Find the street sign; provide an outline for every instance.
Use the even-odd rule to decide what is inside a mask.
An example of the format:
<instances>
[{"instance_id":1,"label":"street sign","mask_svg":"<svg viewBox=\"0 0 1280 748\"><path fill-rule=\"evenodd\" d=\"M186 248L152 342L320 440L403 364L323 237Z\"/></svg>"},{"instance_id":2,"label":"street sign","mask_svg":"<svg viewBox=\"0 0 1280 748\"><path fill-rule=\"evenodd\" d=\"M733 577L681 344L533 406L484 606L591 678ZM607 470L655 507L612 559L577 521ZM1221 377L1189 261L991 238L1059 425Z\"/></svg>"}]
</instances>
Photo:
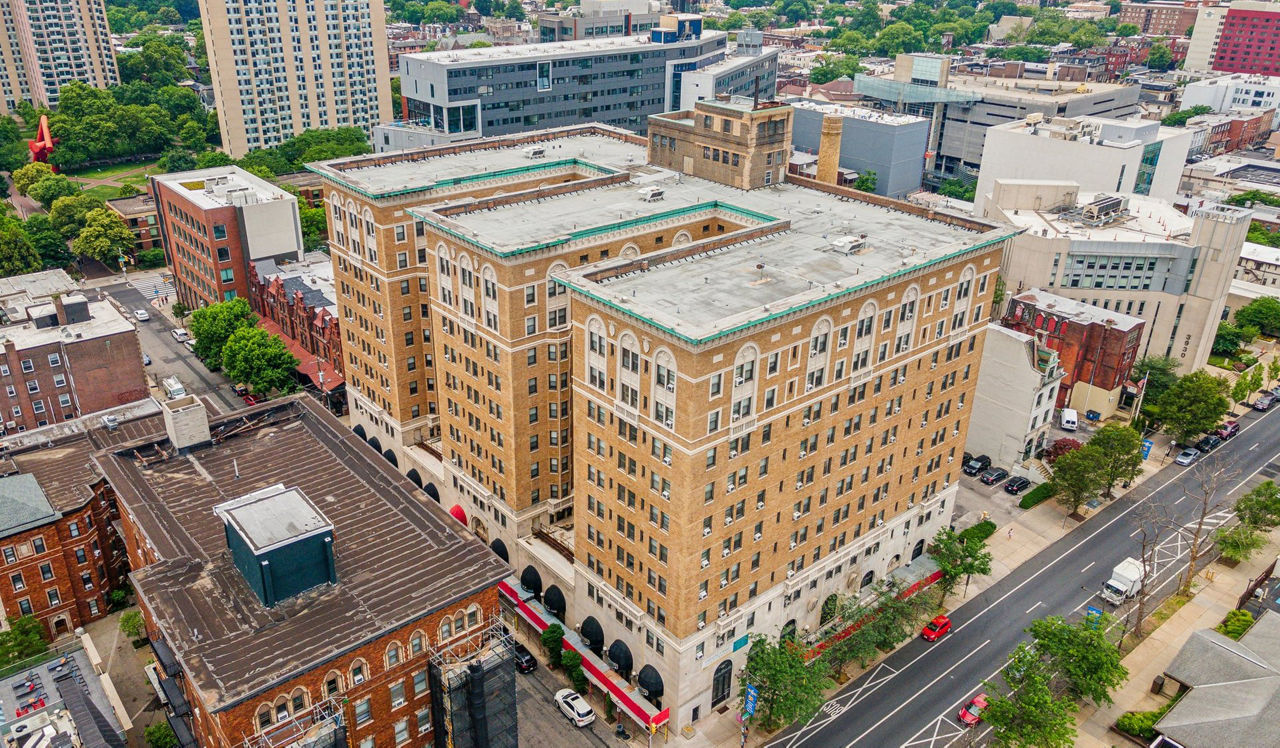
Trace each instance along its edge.
<instances>
[{"instance_id":1,"label":"street sign","mask_svg":"<svg viewBox=\"0 0 1280 748\"><path fill-rule=\"evenodd\" d=\"M1151 452L1154 445L1153 441L1149 439L1144 439L1142 442L1142 458L1147 459Z\"/></svg>"},{"instance_id":2,"label":"street sign","mask_svg":"<svg viewBox=\"0 0 1280 748\"><path fill-rule=\"evenodd\" d=\"M744 717L749 717L754 715L758 694L758 689L753 685L748 685L746 688L743 711Z\"/></svg>"},{"instance_id":3,"label":"street sign","mask_svg":"<svg viewBox=\"0 0 1280 748\"><path fill-rule=\"evenodd\" d=\"M1101 622L1103 614L1102 610L1091 605L1086 607L1086 620L1090 621L1091 627L1096 629Z\"/></svg>"}]
</instances>

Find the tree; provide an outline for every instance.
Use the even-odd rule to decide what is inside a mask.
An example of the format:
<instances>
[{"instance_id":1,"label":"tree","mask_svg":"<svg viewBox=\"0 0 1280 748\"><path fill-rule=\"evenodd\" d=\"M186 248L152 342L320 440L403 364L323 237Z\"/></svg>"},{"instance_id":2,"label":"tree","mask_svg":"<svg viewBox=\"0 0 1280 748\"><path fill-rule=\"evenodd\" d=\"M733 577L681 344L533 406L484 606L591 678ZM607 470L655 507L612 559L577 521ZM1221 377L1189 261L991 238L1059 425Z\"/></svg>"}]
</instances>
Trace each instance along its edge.
<instances>
[{"instance_id":1,"label":"tree","mask_svg":"<svg viewBox=\"0 0 1280 748\"><path fill-rule=\"evenodd\" d=\"M1159 409L1166 431L1172 434L1179 443L1189 443L1197 435L1215 427L1230 408L1226 395L1231 390L1226 380L1203 371L1194 371L1178 379L1159 399Z\"/></svg>"},{"instance_id":2,"label":"tree","mask_svg":"<svg viewBox=\"0 0 1280 748\"><path fill-rule=\"evenodd\" d=\"M0 277L9 277L34 272L43 269L43 263L39 254L22 228L15 220L9 219L0 223Z\"/></svg>"},{"instance_id":3,"label":"tree","mask_svg":"<svg viewBox=\"0 0 1280 748\"><path fill-rule=\"evenodd\" d=\"M1142 437L1137 431L1126 425L1115 423L1109 423L1099 428L1088 444L1098 448L1101 461L1098 466L1105 496L1111 499L1116 483L1130 483L1142 473Z\"/></svg>"},{"instance_id":4,"label":"tree","mask_svg":"<svg viewBox=\"0 0 1280 748\"><path fill-rule=\"evenodd\" d=\"M1280 356L1272 358L1267 365L1267 376L1269 385L1280 379Z\"/></svg>"},{"instance_id":5,"label":"tree","mask_svg":"<svg viewBox=\"0 0 1280 748\"><path fill-rule=\"evenodd\" d=\"M588 682L581 665L582 657L580 653L570 649L563 649L559 657L559 663L572 683L575 691L586 693L588 686Z\"/></svg>"},{"instance_id":6,"label":"tree","mask_svg":"<svg viewBox=\"0 0 1280 748\"><path fill-rule=\"evenodd\" d=\"M179 148L165 150L156 167L167 173L179 172L192 170L196 168L196 161L194 155L189 151Z\"/></svg>"},{"instance_id":7,"label":"tree","mask_svg":"<svg viewBox=\"0 0 1280 748\"><path fill-rule=\"evenodd\" d=\"M824 55L820 64L813 68L810 73L810 81L815 84L820 85L827 83L842 77L852 77L862 70L857 57L850 55L837 56L833 55Z\"/></svg>"},{"instance_id":8,"label":"tree","mask_svg":"<svg viewBox=\"0 0 1280 748\"><path fill-rule=\"evenodd\" d=\"M1121 37L1131 37L1139 35L1141 31L1137 25L1129 23L1123 23L1116 27L1116 34Z\"/></svg>"},{"instance_id":9,"label":"tree","mask_svg":"<svg viewBox=\"0 0 1280 748\"><path fill-rule=\"evenodd\" d=\"M144 735L148 748L178 748L179 742L171 727L167 721L160 721L145 727Z\"/></svg>"},{"instance_id":10,"label":"tree","mask_svg":"<svg viewBox=\"0 0 1280 748\"><path fill-rule=\"evenodd\" d=\"M541 644L548 655L549 666L555 668L560 664L563 647L564 630L560 625L552 623L540 635Z\"/></svg>"},{"instance_id":11,"label":"tree","mask_svg":"<svg viewBox=\"0 0 1280 748\"><path fill-rule=\"evenodd\" d=\"M221 151L212 150L200 153L196 158L196 168L201 169L231 165L236 162L227 154Z\"/></svg>"},{"instance_id":12,"label":"tree","mask_svg":"<svg viewBox=\"0 0 1280 748\"><path fill-rule=\"evenodd\" d=\"M188 325L191 334L196 340L193 352L211 368L215 370L222 367L222 352L231 335L243 328L252 328L257 322L257 316L253 313L245 299L237 297L232 299L195 310Z\"/></svg>"},{"instance_id":13,"label":"tree","mask_svg":"<svg viewBox=\"0 0 1280 748\"><path fill-rule=\"evenodd\" d=\"M47 631L43 623L32 616L8 617L8 630L0 632L0 667L33 658L46 652L48 648Z\"/></svg>"},{"instance_id":14,"label":"tree","mask_svg":"<svg viewBox=\"0 0 1280 748\"><path fill-rule=\"evenodd\" d=\"M279 336L273 335L258 327L242 327L234 332L227 340L221 354L222 365L230 379L249 385L253 392L265 395L274 392L291 393L297 386L294 377L295 371L300 362L292 354Z\"/></svg>"},{"instance_id":15,"label":"tree","mask_svg":"<svg viewBox=\"0 0 1280 748\"><path fill-rule=\"evenodd\" d=\"M938 583L944 600L951 594L961 578L967 579L974 574L985 575L991 573L992 554L986 550L984 541L972 540L964 542L959 535L949 528L940 528L934 537L928 552L937 564L941 573L941 577Z\"/></svg>"},{"instance_id":16,"label":"tree","mask_svg":"<svg viewBox=\"0 0 1280 748\"><path fill-rule=\"evenodd\" d=\"M143 635L144 627L144 621L140 612L136 610L132 610L122 614L119 620L119 628L121 632L131 639L138 639Z\"/></svg>"},{"instance_id":17,"label":"tree","mask_svg":"<svg viewBox=\"0 0 1280 748\"><path fill-rule=\"evenodd\" d=\"M988 706L982 713L983 720L992 728L991 739L993 745L1004 747L1068 748L1073 745L1076 734L1073 715L1077 708L1076 704L1071 698L1055 696L1050 687L1049 675L1035 654L1024 644L1015 650L1005 671L1007 681L1011 670L1017 672L1016 683L1011 686L989 681L984 683L987 694Z\"/></svg>"},{"instance_id":18,"label":"tree","mask_svg":"<svg viewBox=\"0 0 1280 748\"><path fill-rule=\"evenodd\" d=\"M1057 501L1069 510L1070 514L1076 514L1081 506L1096 497L1103 486L1103 479L1099 467L1104 458L1100 449L1089 443L1080 448L1062 455L1053 463L1051 481Z\"/></svg>"},{"instance_id":19,"label":"tree","mask_svg":"<svg viewBox=\"0 0 1280 748\"><path fill-rule=\"evenodd\" d=\"M1253 394L1254 390L1248 377L1243 375L1238 377L1232 387L1230 394L1231 400L1238 405L1243 403L1247 404L1248 399Z\"/></svg>"},{"instance_id":20,"label":"tree","mask_svg":"<svg viewBox=\"0 0 1280 748\"><path fill-rule=\"evenodd\" d=\"M511 19L519 21L525 20L526 16L525 12L519 0L508 0L504 10L505 17Z\"/></svg>"},{"instance_id":21,"label":"tree","mask_svg":"<svg viewBox=\"0 0 1280 748\"><path fill-rule=\"evenodd\" d=\"M1133 377L1139 381L1144 377L1148 378L1145 388L1144 403L1158 403L1159 399L1178 379L1177 371L1180 365L1178 361L1170 357L1160 356L1146 356L1135 362L1133 369Z\"/></svg>"},{"instance_id":22,"label":"tree","mask_svg":"<svg viewBox=\"0 0 1280 748\"><path fill-rule=\"evenodd\" d=\"M882 30L872 42L876 54L883 57L893 57L898 54L910 52L917 52L923 49L925 41L923 33L917 30L907 23L899 22L891 25Z\"/></svg>"},{"instance_id":23,"label":"tree","mask_svg":"<svg viewBox=\"0 0 1280 748\"><path fill-rule=\"evenodd\" d=\"M1034 639L1036 651L1047 660L1049 672L1064 681L1068 693L1075 699L1086 698L1100 706L1113 704L1111 694L1127 680L1128 672L1122 663L1122 652L1106 638L1108 617L1104 615L1101 620L1086 618L1071 624L1057 615L1034 621L1027 630Z\"/></svg>"},{"instance_id":24,"label":"tree","mask_svg":"<svg viewBox=\"0 0 1280 748\"><path fill-rule=\"evenodd\" d=\"M1225 496L1219 496L1220 490L1234 475L1234 471L1224 466L1216 455L1210 455L1199 463L1193 470L1195 487L1188 490L1186 497L1192 499L1193 518L1188 522L1169 520L1170 529L1181 536L1187 551L1187 567L1178 592L1185 595L1190 593L1192 584L1199 569L1199 563L1208 552L1209 517L1229 507Z\"/></svg>"},{"instance_id":25,"label":"tree","mask_svg":"<svg viewBox=\"0 0 1280 748\"><path fill-rule=\"evenodd\" d=\"M1249 371L1241 373L1241 378L1248 377L1251 389L1256 390L1261 390L1264 380L1263 366L1254 365Z\"/></svg>"},{"instance_id":26,"label":"tree","mask_svg":"<svg viewBox=\"0 0 1280 748\"><path fill-rule=\"evenodd\" d=\"M1233 325L1227 322L1219 322L1214 340L1212 344L1212 352L1217 355L1230 357L1235 355L1244 345L1256 337L1258 333L1258 327L1244 327Z\"/></svg>"},{"instance_id":27,"label":"tree","mask_svg":"<svg viewBox=\"0 0 1280 748\"><path fill-rule=\"evenodd\" d=\"M971 184L959 179L950 178L942 181L937 192L942 196L964 201L973 201L976 193L976 183Z\"/></svg>"},{"instance_id":28,"label":"tree","mask_svg":"<svg viewBox=\"0 0 1280 748\"><path fill-rule=\"evenodd\" d=\"M88 213L105 207L105 202L86 193L79 193L74 195L60 198L53 203L48 215L51 226L55 229L68 241L73 238L85 227Z\"/></svg>"},{"instance_id":29,"label":"tree","mask_svg":"<svg viewBox=\"0 0 1280 748\"><path fill-rule=\"evenodd\" d=\"M299 211L300 224L302 229L304 246L308 251L322 249L324 245L327 228L327 222L325 210L323 206L312 208L300 206Z\"/></svg>"},{"instance_id":30,"label":"tree","mask_svg":"<svg viewBox=\"0 0 1280 748\"><path fill-rule=\"evenodd\" d=\"M827 672L826 664L820 658L806 663L802 650L790 641L772 641L762 635L752 635L745 671L740 681L740 696L745 699L747 685L754 685L758 691L756 713L747 720L758 721L767 731L797 721L804 722L811 718L825 701L824 691L834 685Z\"/></svg>"},{"instance_id":31,"label":"tree","mask_svg":"<svg viewBox=\"0 0 1280 748\"><path fill-rule=\"evenodd\" d=\"M1273 337L1280 335L1280 300L1269 296L1262 296L1252 301L1239 309L1235 313L1235 320L1238 325L1256 328L1262 333Z\"/></svg>"},{"instance_id":32,"label":"tree","mask_svg":"<svg viewBox=\"0 0 1280 748\"><path fill-rule=\"evenodd\" d=\"M39 162L32 162L13 171L11 177L15 188L20 195L26 195L29 188L43 179L53 176L52 168L47 163Z\"/></svg>"},{"instance_id":33,"label":"tree","mask_svg":"<svg viewBox=\"0 0 1280 748\"><path fill-rule=\"evenodd\" d=\"M206 140L206 132L204 123L191 120L187 120L179 129L178 138L186 148L195 151L201 151L205 149L207 145Z\"/></svg>"},{"instance_id":34,"label":"tree","mask_svg":"<svg viewBox=\"0 0 1280 748\"><path fill-rule=\"evenodd\" d=\"M1161 121L1164 126L1179 127L1185 126L1189 119L1209 113L1213 111L1212 107L1205 105L1197 105L1187 109L1172 113L1164 117Z\"/></svg>"},{"instance_id":35,"label":"tree","mask_svg":"<svg viewBox=\"0 0 1280 748\"><path fill-rule=\"evenodd\" d=\"M1234 512L1242 523L1258 529L1269 530L1280 525L1280 487L1273 480L1266 480L1243 495L1235 503Z\"/></svg>"},{"instance_id":36,"label":"tree","mask_svg":"<svg viewBox=\"0 0 1280 748\"><path fill-rule=\"evenodd\" d=\"M72 252L78 255L93 258L109 265L115 265L135 248L136 237L118 214L105 208L98 208L87 213L85 227L71 243Z\"/></svg>"},{"instance_id":37,"label":"tree","mask_svg":"<svg viewBox=\"0 0 1280 748\"><path fill-rule=\"evenodd\" d=\"M1258 550L1264 547L1267 543L1267 538L1255 528L1243 523L1239 523L1229 528L1219 527L1213 534L1214 543L1224 558L1237 563L1246 561Z\"/></svg>"},{"instance_id":38,"label":"tree","mask_svg":"<svg viewBox=\"0 0 1280 748\"><path fill-rule=\"evenodd\" d=\"M58 198L74 195L80 191L78 185L63 175L54 175L38 181L28 189L27 195L41 204L47 211Z\"/></svg>"},{"instance_id":39,"label":"tree","mask_svg":"<svg viewBox=\"0 0 1280 748\"><path fill-rule=\"evenodd\" d=\"M1070 437L1061 437L1052 442L1045 452L1043 460L1047 465L1052 466L1062 455L1079 449L1084 446L1082 442Z\"/></svg>"},{"instance_id":40,"label":"tree","mask_svg":"<svg viewBox=\"0 0 1280 748\"><path fill-rule=\"evenodd\" d=\"M1168 45L1162 44L1156 44L1149 50L1147 61L1147 65L1150 69L1163 72L1168 70L1173 64L1173 55Z\"/></svg>"},{"instance_id":41,"label":"tree","mask_svg":"<svg viewBox=\"0 0 1280 748\"><path fill-rule=\"evenodd\" d=\"M1253 624L1255 620L1251 612L1247 610L1230 610L1219 625L1215 627L1216 631L1234 640L1239 640Z\"/></svg>"},{"instance_id":42,"label":"tree","mask_svg":"<svg viewBox=\"0 0 1280 748\"><path fill-rule=\"evenodd\" d=\"M43 270L66 268L74 258L70 252L66 241L54 226L48 215L42 214L34 214L27 218L24 224L24 229L33 247L40 256Z\"/></svg>"},{"instance_id":43,"label":"tree","mask_svg":"<svg viewBox=\"0 0 1280 748\"><path fill-rule=\"evenodd\" d=\"M874 192L877 185L877 174L872 169L859 174L852 186L856 190L867 192Z\"/></svg>"}]
</instances>

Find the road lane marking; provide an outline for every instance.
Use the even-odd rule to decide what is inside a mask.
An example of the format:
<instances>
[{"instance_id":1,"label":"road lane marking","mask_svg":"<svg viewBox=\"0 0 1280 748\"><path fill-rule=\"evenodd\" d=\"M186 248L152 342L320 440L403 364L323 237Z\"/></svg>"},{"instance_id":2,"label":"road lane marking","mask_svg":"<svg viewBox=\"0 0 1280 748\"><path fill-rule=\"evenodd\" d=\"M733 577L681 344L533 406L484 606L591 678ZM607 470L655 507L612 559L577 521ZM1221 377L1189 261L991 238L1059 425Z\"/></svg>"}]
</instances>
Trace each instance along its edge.
<instances>
[{"instance_id":1,"label":"road lane marking","mask_svg":"<svg viewBox=\"0 0 1280 748\"><path fill-rule=\"evenodd\" d=\"M1252 451L1257 448L1260 444L1261 443L1256 443L1250 447L1247 451Z\"/></svg>"},{"instance_id":2,"label":"road lane marking","mask_svg":"<svg viewBox=\"0 0 1280 748\"><path fill-rule=\"evenodd\" d=\"M909 697L856 738L845 746L850 748L877 728L887 720L901 710L917 697L930 689L940 680L971 657L984 648L992 640L988 639L969 652L963 657L942 673Z\"/></svg>"},{"instance_id":3,"label":"road lane marking","mask_svg":"<svg viewBox=\"0 0 1280 748\"><path fill-rule=\"evenodd\" d=\"M1143 528L1139 528L1135 530L1129 535L1130 539L1134 537L1143 531Z\"/></svg>"},{"instance_id":4,"label":"road lane marking","mask_svg":"<svg viewBox=\"0 0 1280 748\"><path fill-rule=\"evenodd\" d=\"M1081 573L1087 572L1090 568L1096 564L1096 561L1092 562L1091 562L1085 567L1081 570Z\"/></svg>"},{"instance_id":5,"label":"road lane marking","mask_svg":"<svg viewBox=\"0 0 1280 748\"><path fill-rule=\"evenodd\" d=\"M1043 604L1042 601L1039 601L1025 611L1024 614L1029 614L1038 607L1039 607Z\"/></svg>"},{"instance_id":6,"label":"road lane marking","mask_svg":"<svg viewBox=\"0 0 1280 748\"><path fill-rule=\"evenodd\" d=\"M1173 502L1174 503L1170 506L1176 506L1180 503L1187 498L1185 495Z\"/></svg>"}]
</instances>

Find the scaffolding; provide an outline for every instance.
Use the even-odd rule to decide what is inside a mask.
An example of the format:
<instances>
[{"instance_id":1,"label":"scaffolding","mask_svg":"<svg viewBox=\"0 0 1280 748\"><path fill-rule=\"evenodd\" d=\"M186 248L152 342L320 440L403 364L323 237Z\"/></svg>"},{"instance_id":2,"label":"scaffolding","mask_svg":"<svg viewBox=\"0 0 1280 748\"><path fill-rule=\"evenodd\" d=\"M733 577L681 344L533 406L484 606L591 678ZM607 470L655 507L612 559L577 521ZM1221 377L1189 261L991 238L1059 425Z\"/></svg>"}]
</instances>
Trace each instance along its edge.
<instances>
[{"instance_id":1,"label":"scaffolding","mask_svg":"<svg viewBox=\"0 0 1280 748\"><path fill-rule=\"evenodd\" d=\"M291 715L288 719L257 735L245 739L243 748L338 748L347 744L342 705L336 698L330 698L315 704L308 710Z\"/></svg>"},{"instance_id":2,"label":"scaffolding","mask_svg":"<svg viewBox=\"0 0 1280 748\"><path fill-rule=\"evenodd\" d=\"M431 652L428 669L432 697L431 710L435 748L517 748L518 740L514 654L511 640L497 615L491 616L483 629Z\"/></svg>"}]
</instances>

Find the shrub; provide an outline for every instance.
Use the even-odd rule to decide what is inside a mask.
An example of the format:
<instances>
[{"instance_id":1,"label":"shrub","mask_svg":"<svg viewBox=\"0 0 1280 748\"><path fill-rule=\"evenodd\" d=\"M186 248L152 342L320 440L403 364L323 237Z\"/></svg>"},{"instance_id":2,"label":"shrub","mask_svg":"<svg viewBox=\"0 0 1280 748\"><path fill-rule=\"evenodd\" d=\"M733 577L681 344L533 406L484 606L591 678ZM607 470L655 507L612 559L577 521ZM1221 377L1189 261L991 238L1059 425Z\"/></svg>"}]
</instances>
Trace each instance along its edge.
<instances>
[{"instance_id":1,"label":"shrub","mask_svg":"<svg viewBox=\"0 0 1280 748\"><path fill-rule=\"evenodd\" d=\"M540 639L541 643L548 655L549 666L553 668L557 667L560 663L563 646L564 630L559 624L552 624L540 634Z\"/></svg>"},{"instance_id":2,"label":"shrub","mask_svg":"<svg viewBox=\"0 0 1280 748\"><path fill-rule=\"evenodd\" d=\"M1043 458L1045 463L1051 466L1062 454L1079 449L1084 445L1079 441L1069 437L1063 437L1054 441L1045 452Z\"/></svg>"},{"instance_id":3,"label":"shrub","mask_svg":"<svg viewBox=\"0 0 1280 748\"><path fill-rule=\"evenodd\" d=\"M997 526L993 521L987 520L983 521L964 530L958 534L960 539L963 543L976 542L983 542L993 534L996 530Z\"/></svg>"},{"instance_id":4,"label":"shrub","mask_svg":"<svg viewBox=\"0 0 1280 748\"><path fill-rule=\"evenodd\" d=\"M1253 614L1246 610L1233 610L1228 612L1224 619L1214 630L1234 640L1239 640L1254 622Z\"/></svg>"},{"instance_id":5,"label":"shrub","mask_svg":"<svg viewBox=\"0 0 1280 748\"><path fill-rule=\"evenodd\" d=\"M163 721L148 726L144 731L144 735L148 748L176 748L179 744L176 736L169 724Z\"/></svg>"},{"instance_id":6,"label":"shrub","mask_svg":"<svg viewBox=\"0 0 1280 748\"><path fill-rule=\"evenodd\" d=\"M1144 711L1126 712L1118 718L1115 725L1117 729L1125 733L1150 741L1156 737L1154 726L1172 707L1176 702L1176 698L1155 711Z\"/></svg>"},{"instance_id":7,"label":"shrub","mask_svg":"<svg viewBox=\"0 0 1280 748\"><path fill-rule=\"evenodd\" d=\"M142 251L137 253L136 262L136 267L143 269L150 269L163 267L166 265L163 249L151 249Z\"/></svg>"},{"instance_id":8,"label":"shrub","mask_svg":"<svg viewBox=\"0 0 1280 748\"><path fill-rule=\"evenodd\" d=\"M1054 492L1050 483L1042 483L1034 488L1023 496L1019 502L1019 507L1023 509L1029 509L1053 496Z\"/></svg>"}]
</instances>

